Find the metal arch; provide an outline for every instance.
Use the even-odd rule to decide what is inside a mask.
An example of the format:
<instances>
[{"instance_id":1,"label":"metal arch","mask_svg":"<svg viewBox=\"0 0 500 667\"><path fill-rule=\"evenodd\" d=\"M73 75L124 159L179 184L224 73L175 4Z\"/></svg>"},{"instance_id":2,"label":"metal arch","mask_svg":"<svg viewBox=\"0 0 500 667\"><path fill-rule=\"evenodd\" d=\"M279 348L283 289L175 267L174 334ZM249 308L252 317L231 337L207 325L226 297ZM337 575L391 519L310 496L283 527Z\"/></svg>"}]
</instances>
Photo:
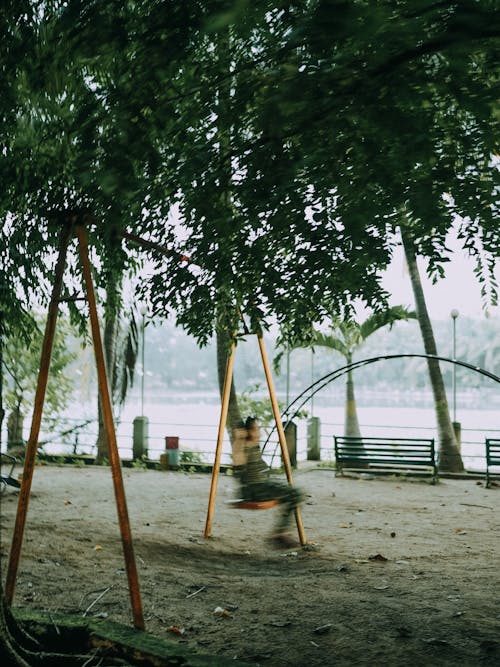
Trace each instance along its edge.
<instances>
[{"instance_id":1,"label":"metal arch","mask_svg":"<svg viewBox=\"0 0 500 667\"><path fill-rule=\"evenodd\" d=\"M395 354L379 356L357 361L337 369L327 374L314 382L308 387L286 407L282 414L282 420L285 428L295 417L302 408L313 396L332 382L350 371L379 361L404 358L412 358L433 359L450 363L469 369L493 380L500 383L500 377L478 366L462 361L438 355L434 355L413 353L406 353L404 354ZM274 432L276 427L273 427L266 440L263 446L263 452L269 442ZM301 399L302 403L298 404ZM293 414L291 413L294 407Z\"/></svg>"}]
</instances>

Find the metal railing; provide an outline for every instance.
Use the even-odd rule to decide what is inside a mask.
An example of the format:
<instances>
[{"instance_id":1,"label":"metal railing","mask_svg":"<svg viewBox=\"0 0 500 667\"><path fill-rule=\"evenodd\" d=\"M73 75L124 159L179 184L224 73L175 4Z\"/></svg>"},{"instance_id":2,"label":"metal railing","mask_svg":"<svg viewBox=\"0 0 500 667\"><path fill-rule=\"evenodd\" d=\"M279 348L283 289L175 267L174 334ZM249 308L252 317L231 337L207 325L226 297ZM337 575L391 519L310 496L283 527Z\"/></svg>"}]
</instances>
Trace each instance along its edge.
<instances>
[{"instance_id":1,"label":"metal railing","mask_svg":"<svg viewBox=\"0 0 500 667\"><path fill-rule=\"evenodd\" d=\"M156 461L165 450L165 436L179 436L181 459L183 454L187 460L195 456L200 462L208 465L213 463L217 434L217 424L190 424L174 422L149 422L148 459ZM98 434L97 420L64 418L58 420L58 429L42 429L39 447L41 454L68 456L85 456L95 457L97 453L96 443ZM462 428L461 454L466 470L484 471L486 466L485 451L485 437L498 437L500 429L482 428ZM405 425L401 426L365 423L361 425L362 434L367 437L372 436L398 437L404 435L409 436L434 438L438 443L437 428L431 425ZM333 435L343 434L344 423L321 421L320 453L322 461L334 461ZM133 421L117 421L116 428L120 454L123 459L132 459ZM307 457L307 420L299 420L297 424L297 461L304 461ZM275 466L280 464L279 443L275 434L266 448L264 455L265 460ZM231 462L231 450L227 433L224 441L221 463L228 466ZM6 448L6 436L2 438L4 452ZM267 435L264 431L263 438Z\"/></svg>"}]
</instances>

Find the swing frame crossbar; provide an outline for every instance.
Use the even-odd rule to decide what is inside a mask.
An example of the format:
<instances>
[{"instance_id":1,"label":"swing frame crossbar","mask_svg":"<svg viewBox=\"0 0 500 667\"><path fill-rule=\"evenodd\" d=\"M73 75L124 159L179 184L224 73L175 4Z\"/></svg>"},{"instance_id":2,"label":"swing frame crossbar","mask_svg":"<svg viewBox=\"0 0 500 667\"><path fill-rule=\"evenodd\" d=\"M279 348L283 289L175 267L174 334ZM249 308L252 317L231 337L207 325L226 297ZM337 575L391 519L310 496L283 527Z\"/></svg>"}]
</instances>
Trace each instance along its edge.
<instances>
[{"instance_id":1,"label":"swing frame crossbar","mask_svg":"<svg viewBox=\"0 0 500 667\"><path fill-rule=\"evenodd\" d=\"M109 446L109 457L112 474L117 511L129 588L134 626L139 629L145 629L137 569L132 542L129 519L115 429L103 347L99 324L94 287L88 249L88 236L83 220L71 216L71 220L65 221L62 225L59 241L59 251L55 269L51 296L49 304L36 389L30 433L26 448L23 473L9 558L5 586L5 595L8 603L12 605L15 589L29 502L41 423L57 321L59 303L65 299L61 298L68 248L74 234L77 239L80 263L88 308L98 379L99 392L105 430Z\"/></svg>"},{"instance_id":2,"label":"swing frame crossbar","mask_svg":"<svg viewBox=\"0 0 500 667\"><path fill-rule=\"evenodd\" d=\"M227 420L230 392L232 382L236 344L233 340L227 360L222 395L221 408L215 457L212 474L204 536L208 538L212 536L212 527L215 511L215 504L218 480L219 476L224 432ZM277 431L287 480L290 486L294 486L291 464L277 398L272 375L262 334L260 331L257 335L258 343ZM235 509L262 510L269 509L281 503L278 498L264 501L256 501L236 500L228 503L229 506ZM307 544L300 508L296 507L294 511L299 540L302 546Z\"/></svg>"}]
</instances>

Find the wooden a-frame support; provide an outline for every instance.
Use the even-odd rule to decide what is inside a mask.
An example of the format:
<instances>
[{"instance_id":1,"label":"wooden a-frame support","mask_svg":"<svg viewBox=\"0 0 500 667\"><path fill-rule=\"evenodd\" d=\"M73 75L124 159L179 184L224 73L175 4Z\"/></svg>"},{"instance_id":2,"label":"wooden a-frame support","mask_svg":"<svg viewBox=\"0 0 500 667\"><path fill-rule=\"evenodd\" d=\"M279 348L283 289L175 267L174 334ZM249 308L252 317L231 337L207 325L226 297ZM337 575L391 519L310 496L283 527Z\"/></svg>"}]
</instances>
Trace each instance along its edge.
<instances>
[{"instance_id":1,"label":"wooden a-frame support","mask_svg":"<svg viewBox=\"0 0 500 667\"><path fill-rule=\"evenodd\" d=\"M207 538L211 536L217 487L220 468L224 431L227 419L231 384L232 380L236 346L233 342L228 356L222 394L221 410L218 431L216 451L212 474L207 515L204 534ZM287 446L285 434L281 418L272 375L262 334L258 333L257 337L274 417L276 424L284 467L288 483L293 486L291 464ZM295 510L295 517L300 544L304 546L307 542L303 526L300 510L297 506Z\"/></svg>"},{"instance_id":2,"label":"wooden a-frame support","mask_svg":"<svg viewBox=\"0 0 500 667\"><path fill-rule=\"evenodd\" d=\"M235 344L233 343L227 360L222 399L214 466L213 467L206 523L204 536L210 538L214 513L215 500L219 473L224 431L226 425L233 370L235 350ZM286 444L286 440L278 405L272 376L262 335L259 332L257 336L264 369L281 448L282 458L286 473L288 483L293 486L290 458ZM123 232L122 237L131 242L156 251L163 255L170 256L176 256L181 261L192 261L188 256L169 250L161 245L144 239L134 234ZM299 538L302 545L307 544L299 508L295 508L295 515ZM252 503L255 507L272 506L268 503Z\"/></svg>"},{"instance_id":3,"label":"wooden a-frame support","mask_svg":"<svg viewBox=\"0 0 500 667\"><path fill-rule=\"evenodd\" d=\"M113 417L101 335L100 332L88 248L88 239L85 225L64 223L60 236L58 260L56 266L43 343L30 433L26 448L23 474L7 571L5 590L6 599L11 605L14 594L30 495L41 422L57 319L68 246L74 231L77 236L82 273L89 309L92 336L97 369L99 390L105 430L109 445L109 454L122 543L132 608L134 626L139 629L144 629L144 620L136 565L132 542L131 533Z\"/></svg>"}]
</instances>

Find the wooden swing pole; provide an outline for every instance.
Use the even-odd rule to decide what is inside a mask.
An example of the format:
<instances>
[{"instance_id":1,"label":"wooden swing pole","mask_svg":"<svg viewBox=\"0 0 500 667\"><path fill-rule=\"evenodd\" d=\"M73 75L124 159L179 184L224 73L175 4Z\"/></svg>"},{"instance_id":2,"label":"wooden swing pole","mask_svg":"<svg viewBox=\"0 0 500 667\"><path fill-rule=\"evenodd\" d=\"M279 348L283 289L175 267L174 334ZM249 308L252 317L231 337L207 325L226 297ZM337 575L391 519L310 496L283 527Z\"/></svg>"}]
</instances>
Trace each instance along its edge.
<instances>
[{"instance_id":1,"label":"wooden swing pole","mask_svg":"<svg viewBox=\"0 0 500 667\"><path fill-rule=\"evenodd\" d=\"M59 301L61 293L68 246L72 230L71 224L65 224L61 230L59 244L59 252L54 274L54 281L49 306L42 347L40 364L34 401L33 412L29 438L26 447L22 481L18 501L15 523L10 552L5 585L5 594L8 604L12 604L15 588L30 495L45 397L48 379L57 319Z\"/></svg>"},{"instance_id":2,"label":"wooden swing pole","mask_svg":"<svg viewBox=\"0 0 500 667\"><path fill-rule=\"evenodd\" d=\"M89 259L87 231L80 223L76 228L76 234L78 239L80 258L89 308L92 337L97 369L100 396L104 425L109 447L109 454L120 529L133 615L134 626L139 629L145 629L137 571L134 553L120 461L118 450L103 349L100 331L90 263Z\"/></svg>"},{"instance_id":3,"label":"wooden swing pole","mask_svg":"<svg viewBox=\"0 0 500 667\"><path fill-rule=\"evenodd\" d=\"M257 335L259 347L263 364L274 417L276 424L281 450L282 458L288 483L293 487L293 482L291 466L285 435L282 423L272 375L262 334L260 331ZM300 509L297 506L294 511L299 538L301 545L304 546L307 542L303 526Z\"/></svg>"},{"instance_id":4,"label":"wooden swing pole","mask_svg":"<svg viewBox=\"0 0 500 667\"><path fill-rule=\"evenodd\" d=\"M233 372L234 361L236 345L233 340L227 361L222 396L221 410L218 431L216 451L212 474L208 508L205 528L204 537L210 537L211 533L217 487L220 468L224 430L226 425Z\"/></svg>"},{"instance_id":5,"label":"wooden swing pole","mask_svg":"<svg viewBox=\"0 0 500 667\"><path fill-rule=\"evenodd\" d=\"M222 397L221 410L215 458L212 475L207 516L204 537L210 537L214 512L216 492L220 468L223 436L227 418L230 391L233 373L235 350L234 342L227 360ZM257 337L271 402L278 433L284 467L288 483L293 487L293 480L290 459L275 390L271 371L262 335L260 332ZM295 518L300 542L302 546L307 545L300 509L295 508Z\"/></svg>"}]
</instances>

